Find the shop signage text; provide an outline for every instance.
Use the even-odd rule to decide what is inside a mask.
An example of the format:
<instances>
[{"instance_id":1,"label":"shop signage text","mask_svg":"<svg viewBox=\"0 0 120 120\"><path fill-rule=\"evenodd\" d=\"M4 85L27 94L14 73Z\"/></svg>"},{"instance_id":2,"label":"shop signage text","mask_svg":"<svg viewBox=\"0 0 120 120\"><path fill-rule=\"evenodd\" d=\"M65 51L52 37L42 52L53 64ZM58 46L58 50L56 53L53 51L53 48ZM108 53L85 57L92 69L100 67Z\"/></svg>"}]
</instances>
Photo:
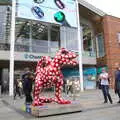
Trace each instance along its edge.
<instances>
[{"instance_id":1,"label":"shop signage text","mask_svg":"<svg viewBox=\"0 0 120 120\"><path fill-rule=\"evenodd\" d=\"M24 58L27 59L40 59L41 57L41 56L30 54L24 54Z\"/></svg>"}]
</instances>

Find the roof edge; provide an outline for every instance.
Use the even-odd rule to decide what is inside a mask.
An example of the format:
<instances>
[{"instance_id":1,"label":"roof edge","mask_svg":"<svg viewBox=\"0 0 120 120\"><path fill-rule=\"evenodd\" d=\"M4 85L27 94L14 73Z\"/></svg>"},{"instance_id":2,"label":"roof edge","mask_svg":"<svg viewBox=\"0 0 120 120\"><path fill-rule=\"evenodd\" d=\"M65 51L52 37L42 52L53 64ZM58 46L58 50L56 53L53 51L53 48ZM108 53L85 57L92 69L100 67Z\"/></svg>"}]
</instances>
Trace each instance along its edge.
<instances>
[{"instance_id":1,"label":"roof edge","mask_svg":"<svg viewBox=\"0 0 120 120\"><path fill-rule=\"evenodd\" d=\"M102 17L103 16L108 14L106 13L101 10L97 8L91 4L83 0L78 0L78 3L83 6L89 9L95 13Z\"/></svg>"}]
</instances>

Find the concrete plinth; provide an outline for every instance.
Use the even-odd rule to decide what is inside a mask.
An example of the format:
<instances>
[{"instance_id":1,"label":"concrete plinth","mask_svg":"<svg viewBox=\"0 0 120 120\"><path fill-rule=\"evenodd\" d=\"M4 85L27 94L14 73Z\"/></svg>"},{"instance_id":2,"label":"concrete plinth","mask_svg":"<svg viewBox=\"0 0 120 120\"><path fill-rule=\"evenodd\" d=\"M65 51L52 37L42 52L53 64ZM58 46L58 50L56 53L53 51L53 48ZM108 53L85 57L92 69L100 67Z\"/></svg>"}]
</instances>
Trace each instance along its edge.
<instances>
[{"instance_id":1,"label":"concrete plinth","mask_svg":"<svg viewBox=\"0 0 120 120\"><path fill-rule=\"evenodd\" d=\"M33 116L40 117L50 116L63 114L67 114L77 112L81 112L82 110L82 108L79 101L73 101L72 104L64 104L64 105L52 103L46 104L44 106L34 107L36 106L31 106L31 113Z\"/></svg>"}]
</instances>

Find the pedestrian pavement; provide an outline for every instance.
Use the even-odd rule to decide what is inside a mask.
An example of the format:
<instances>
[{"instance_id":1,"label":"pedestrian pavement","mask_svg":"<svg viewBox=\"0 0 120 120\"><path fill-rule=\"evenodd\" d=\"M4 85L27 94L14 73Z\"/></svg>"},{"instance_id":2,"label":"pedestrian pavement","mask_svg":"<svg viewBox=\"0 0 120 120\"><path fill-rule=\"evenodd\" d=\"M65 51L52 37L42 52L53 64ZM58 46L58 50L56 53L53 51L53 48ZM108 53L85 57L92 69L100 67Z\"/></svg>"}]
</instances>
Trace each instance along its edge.
<instances>
[{"instance_id":1,"label":"pedestrian pavement","mask_svg":"<svg viewBox=\"0 0 120 120\"><path fill-rule=\"evenodd\" d=\"M81 105L83 113L84 112L88 111L92 111L95 110L93 111L101 110L107 108L105 109L110 109L110 108L118 106L117 102L118 100L118 99L117 95L115 95L113 90L110 90L110 94L111 94L113 100L113 104L108 103L106 104L103 103L104 99L103 101L103 96L101 90L86 90L88 91L80 92L79 96L78 96L75 98L71 97L67 97L64 95L62 95L66 98L73 100L75 99L75 101L79 101ZM0 120L8 120L6 119L13 120L14 118L18 118L18 120L21 120L34 119L34 116L32 116L24 111L23 108L24 110L24 98L22 98L22 99L18 97L16 100L13 100L13 98L8 96L7 94L6 96L2 96L0 99L0 107L3 109L0 109ZM47 93L51 96L54 94L51 92L49 93ZM47 94L46 92L45 94Z\"/></svg>"}]
</instances>

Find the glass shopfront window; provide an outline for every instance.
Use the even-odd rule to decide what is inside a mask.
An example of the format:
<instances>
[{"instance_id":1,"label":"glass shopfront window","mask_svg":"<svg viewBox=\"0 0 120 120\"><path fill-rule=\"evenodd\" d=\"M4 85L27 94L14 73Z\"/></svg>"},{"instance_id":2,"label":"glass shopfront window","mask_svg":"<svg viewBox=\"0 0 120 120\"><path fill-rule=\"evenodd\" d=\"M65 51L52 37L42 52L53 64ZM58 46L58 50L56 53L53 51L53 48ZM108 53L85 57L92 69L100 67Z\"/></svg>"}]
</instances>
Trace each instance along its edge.
<instances>
[{"instance_id":1,"label":"glass shopfront window","mask_svg":"<svg viewBox=\"0 0 120 120\"><path fill-rule=\"evenodd\" d=\"M75 28L63 27L63 25L60 29L60 34L61 42L61 46L66 48L70 50L73 50L78 52L78 42L77 33L77 29Z\"/></svg>"},{"instance_id":2,"label":"glass shopfront window","mask_svg":"<svg viewBox=\"0 0 120 120\"><path fill-rule=\"evenodd\" d=\"M18 20L16 22L16 29L15 33L16 37L15 42L15 51L25 52L23 51L28 52L29 50L29 43L28 45L29 41L30 34L29 36L30 32L30 25L28 21L24 21Z\"/></svg>"},{"instance_id":3,"label":"glass shopfront window","mask_svg":"<svg viewBox=\"0 0 120 120\"><path fill-rule=\"evenodd\" d=\"M48 27L45 25L38 23L34 22L33 24L32 22L31 34L31 38L30 38L32 43L31 47L33 52L46 52L47 54L48 50Z\"/></svg>"},{"instance_id":4,"label":"glass shopfront window","mask_svg":"<svg viewBox=\"0 0 120 120\"><path fill-rule=\"evenodd\" d=\"M59 48L60 44L60 27L56 26L51 26L51 33L50 31L51 35L50 41L51 39L50 44L51 48L51 52L54 52Z\"/></svg>"},{"instance_id":5,"label":"glass shopfront window","mask_svg":"<svg viewBox=\"0 0 120 120\"><path fill-rule=\"evenodd\" d=\"M83 76L84 80L84 89L95 89L96 87L96 78L97 72L95 67L90 67L88 68L84 68L83 70L83 74L84 78Z\"/></svg>"},{"instance_id":6,"label":"glass shopfront window","mask_svg":"<svg viewBox=\"0 0 120 120\"><path fill-rule=\"evenodd\" d=\"M93 32L93 28L88 24L83 24L81 23L82 32L83 40L83 54L90 56L95 56L95 47L94 38L93 35L94 37Z\"/></svg>"},{"instance_id":7,"label":"glass shopfront window","mask_svg":"<svg viewBox=\"0 0 120 120\"><path fill-rule=\"evenodd\" d=\"M90 27L88 25L82 24L83 38L83 47L84 51L91 51L92 49L92 33Z\"/></svg>"},{"instance_id":8,"label":"glass shopfront window","mask_svg":"<svg viewBox=\"0 0 120 120\"><path fill-rule=\"evenodd\" d=\"M59 47L60 36L59 38L60 33L59 26L44 24L39 22L31 21L21 20L17 20L16 25L16 36L15 47L15 51L18 51L23 52L21 51L27 52L31 52L40 53L38 52L44 53L48 53L55 52Z\"/></svg>"},{"instance_id":9,"label":"glass shopfront window","mask_svg":"<svg viewBox=\"0 0 120 120\"><path fill-rule=\"evenodd\" d=\"M105 52L104 43L104 38L102 33L100 33L96 36L97 50L97 56L98 58L101 57L105 56Z\"/></svg>"},{"instance_id":10,"label":"glass shopfront window","mask_svg":"<svg viewBox=\"0 0 120 120\"><path fill-rule=\"evenodd\" d=\"M10 38L10 15L11 17L10 7L8 6L0 6L0 50L2 50L6 51L10 50L9 40Z\"/></svg>"}]
</instances>

